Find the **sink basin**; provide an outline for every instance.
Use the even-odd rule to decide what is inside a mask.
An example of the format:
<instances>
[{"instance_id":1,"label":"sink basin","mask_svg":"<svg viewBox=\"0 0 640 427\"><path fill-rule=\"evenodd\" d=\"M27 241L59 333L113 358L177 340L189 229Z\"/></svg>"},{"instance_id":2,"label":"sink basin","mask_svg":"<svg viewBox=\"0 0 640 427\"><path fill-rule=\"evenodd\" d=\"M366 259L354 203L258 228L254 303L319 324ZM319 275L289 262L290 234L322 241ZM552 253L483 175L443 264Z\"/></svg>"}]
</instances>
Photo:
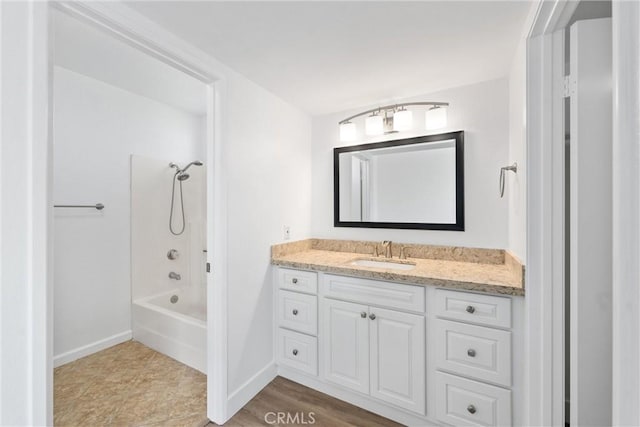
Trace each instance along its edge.
<instances>
[{"instance_id":1,"label":"sink basin","mask_svg":"<svg viewBox=\"0 0 640 427\"><path fill-rule=\"evenodd\" d=\"M396 262L398 261L386 260L357 259L351 262L351 265L363 267L369 267L385 269L402 270L406 271L411 270L415 268L415 264Z\"/></svg>"}]
</instances>

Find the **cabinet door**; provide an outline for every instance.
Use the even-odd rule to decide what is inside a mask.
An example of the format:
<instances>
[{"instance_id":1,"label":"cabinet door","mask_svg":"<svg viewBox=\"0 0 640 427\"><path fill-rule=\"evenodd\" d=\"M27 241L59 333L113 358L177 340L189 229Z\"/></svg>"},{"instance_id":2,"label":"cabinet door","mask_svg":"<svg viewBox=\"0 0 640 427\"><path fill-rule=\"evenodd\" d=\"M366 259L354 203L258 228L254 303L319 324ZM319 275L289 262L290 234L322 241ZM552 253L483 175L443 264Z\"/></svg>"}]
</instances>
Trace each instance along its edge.
<instances>
[{"instance_id":1,"label":"cabinet door","mask_svg":"<svg viewBox=\"0 0 640 427\"><path fill-rule=\"evenodd\" d=\"M324 299L324 321L323 342L325 379L329 381L363 393L369 393L369 330L368 307L365 305L350 303L328 299Z\"/></svg>"},{"instance_id":2,"label":"cabinet door","mask_svg":"<svg viewBox=\"0 0 640 427\"><path fill-rule=\"evenodd\" d=\"M425 413L425 316L409 314L396 311L369 307L370 317L371 396L395 405L421 414Z\"/></svg>"}]
</instances>

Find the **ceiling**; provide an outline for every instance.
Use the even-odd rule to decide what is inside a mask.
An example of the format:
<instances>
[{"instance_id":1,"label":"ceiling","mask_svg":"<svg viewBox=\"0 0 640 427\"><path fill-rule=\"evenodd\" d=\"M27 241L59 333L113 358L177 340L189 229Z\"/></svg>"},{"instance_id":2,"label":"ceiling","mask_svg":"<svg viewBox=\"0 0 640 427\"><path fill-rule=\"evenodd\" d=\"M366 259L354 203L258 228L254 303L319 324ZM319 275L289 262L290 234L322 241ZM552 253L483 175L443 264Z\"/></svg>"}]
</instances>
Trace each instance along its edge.
<instances>
[{"instance_id":1,"label":"ceiling","mask_svg":"<svg viewBox=\"0 0 640 427\"><path fill-rule=\"evenodd\" d=\"M92 25L61 12L54 10L53 56L54 64L130 92L146 97L192 114L201 115L206 114L206 85L182 72L148 55Z\"/></svg>"},{"instance_id":2,"label":"ceiling","mask_svg":"<svg viewBox=\"0 0 640 427\"><path fill-rule=\"evenodd\" d=\"M205 51L249 79L312 115L324 114L506 76L532 3L528 1L449 1L420 2L306 1L295 2L199 1L156 1L126 2L134 9L185 40Z\"/></svg>"}]
</instances>

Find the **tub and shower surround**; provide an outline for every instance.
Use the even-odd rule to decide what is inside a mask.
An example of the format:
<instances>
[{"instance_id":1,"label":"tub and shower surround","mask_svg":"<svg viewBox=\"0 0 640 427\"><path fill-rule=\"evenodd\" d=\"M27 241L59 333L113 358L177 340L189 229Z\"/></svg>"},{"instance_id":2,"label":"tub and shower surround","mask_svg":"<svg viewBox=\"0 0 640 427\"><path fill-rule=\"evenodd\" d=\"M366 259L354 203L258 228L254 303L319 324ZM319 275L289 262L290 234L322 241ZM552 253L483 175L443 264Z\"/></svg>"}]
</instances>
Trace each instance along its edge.
<instances>
[{"instance_id":1,"label":"tub and shower surround","mask_svg":"<svg viewBox=\"0 0 640 427\"><path fill-rule=\"evenodd\" d=\"M131 198L132 292L133 338L204 373L206 368L206 334L205 221L206 215L205 166L195 165L180 176L180 166L169 166L174 159L153 159L134 155L131 159ZM169 226L173 206L173 233ZM178 233L182 228L183 210L184 214L184 233ZM177 162L186 165L192 160Z\"/></svg>"}]
</instances>

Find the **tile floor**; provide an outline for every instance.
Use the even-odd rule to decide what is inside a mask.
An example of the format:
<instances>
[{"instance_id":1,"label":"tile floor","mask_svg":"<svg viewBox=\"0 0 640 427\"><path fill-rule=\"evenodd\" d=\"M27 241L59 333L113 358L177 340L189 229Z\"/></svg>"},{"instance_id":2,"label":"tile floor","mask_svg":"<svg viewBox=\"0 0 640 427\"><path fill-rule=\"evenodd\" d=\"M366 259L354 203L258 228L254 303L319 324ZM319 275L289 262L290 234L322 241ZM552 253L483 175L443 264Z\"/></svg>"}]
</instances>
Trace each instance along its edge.
<instances>
[{"instance_id":1,"label":"tile floor","mask_svg":"<svg viewBox=\"0 0 640 427\"><path fill-rule=\"evenodd\" d=\"M200 427L208 422L206 415L206 376L198 371L184 365L135 341L129 341L54 369L54 426L171 426Z\"/></svg>"}]
</instances>

